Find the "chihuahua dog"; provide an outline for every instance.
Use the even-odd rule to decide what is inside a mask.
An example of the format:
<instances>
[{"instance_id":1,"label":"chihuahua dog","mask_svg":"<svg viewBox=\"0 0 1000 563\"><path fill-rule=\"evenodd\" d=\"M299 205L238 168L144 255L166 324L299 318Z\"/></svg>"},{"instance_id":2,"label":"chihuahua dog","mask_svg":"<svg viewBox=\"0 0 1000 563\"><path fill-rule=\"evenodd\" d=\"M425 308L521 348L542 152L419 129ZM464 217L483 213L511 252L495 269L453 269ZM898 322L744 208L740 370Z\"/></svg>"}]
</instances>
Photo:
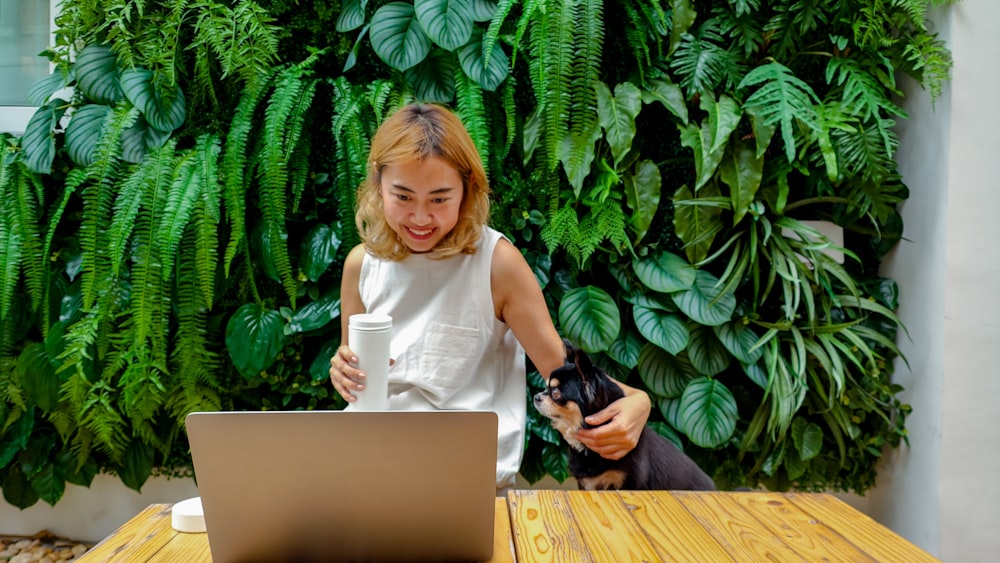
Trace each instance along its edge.
<instances>
[{"instance_id":1,"label":"chihuahua dog","mask_svg":"<svg viewBox=\"0 0 1000 563\"><path fill-rule=\"evenodd\" d=\"M715 490L715 485L711 478L671 442L648 427L644 429L635 448L619 460L607 459L586 448L574 436L579 429L592 427L584 422L585 417L598 412L624 395L624 391L603 371L594 365L585 353L564 340L567 352L567 363L551 373L545 390L536 394L533 399L535 409L550 419L553 426L571 447L569 454L569 470L581 489L588 490L628 489L633 490L661 489L666 490Z\"/></svg>"}]
</instances>

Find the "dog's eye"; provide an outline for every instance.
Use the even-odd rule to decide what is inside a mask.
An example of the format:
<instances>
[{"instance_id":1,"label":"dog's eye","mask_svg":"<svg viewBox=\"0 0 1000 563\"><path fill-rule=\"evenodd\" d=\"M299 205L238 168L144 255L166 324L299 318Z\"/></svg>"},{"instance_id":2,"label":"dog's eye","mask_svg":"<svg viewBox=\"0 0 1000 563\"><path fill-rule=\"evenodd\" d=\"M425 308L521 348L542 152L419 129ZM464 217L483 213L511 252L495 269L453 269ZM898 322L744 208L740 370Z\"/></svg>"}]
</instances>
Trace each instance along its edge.
<instances>
[{"instance_id":1,"label":"dog's eye","mask_svg":"<svg viewBox=\"0 0 1000 563\"><path fill-rule=\"evenodd\" d=\"M551 389L550 390L550 396L552 399L557 401L561 399L561 393L559 389L557 388L553 388Z\"/></svg>"}]
</instances>

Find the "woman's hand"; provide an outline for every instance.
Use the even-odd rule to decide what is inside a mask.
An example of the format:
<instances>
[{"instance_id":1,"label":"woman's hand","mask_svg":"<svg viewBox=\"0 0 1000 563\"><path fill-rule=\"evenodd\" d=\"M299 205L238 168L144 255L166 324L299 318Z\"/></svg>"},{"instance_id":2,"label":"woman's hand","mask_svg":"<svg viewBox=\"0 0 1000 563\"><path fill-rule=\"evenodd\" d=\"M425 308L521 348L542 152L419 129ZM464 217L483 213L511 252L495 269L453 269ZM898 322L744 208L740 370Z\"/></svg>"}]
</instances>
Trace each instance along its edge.
<instances>
[{"instance_id":1,"label":"woman's hand","mask_svg":"<svg viewBox=\"0 0 1000 563\"><path fill-rule=\"evenodd\" d=\"M625 390L626 395L599 412L589 416L584 420L589 424L597 427L578 431L576 437L585 446L605 458L615 460L620 459L636 446L650 414L651 401L645 392L617 383Z\"/></svg>"},{"instance_id":2,"label":"woman's hand","mask_svg":"<svg viewBox=\"0 0 1000 563\"><path fill-rule=\"evenodd\" d=\"M364 384L365 376L357 366L358 359L347 345L341 345L334 356L330 359L331 368L329 372L331 381L339 394L349 403L354 402L358 399L351 391L362 391L366 388Z\"/></svg>"}]
</instances>

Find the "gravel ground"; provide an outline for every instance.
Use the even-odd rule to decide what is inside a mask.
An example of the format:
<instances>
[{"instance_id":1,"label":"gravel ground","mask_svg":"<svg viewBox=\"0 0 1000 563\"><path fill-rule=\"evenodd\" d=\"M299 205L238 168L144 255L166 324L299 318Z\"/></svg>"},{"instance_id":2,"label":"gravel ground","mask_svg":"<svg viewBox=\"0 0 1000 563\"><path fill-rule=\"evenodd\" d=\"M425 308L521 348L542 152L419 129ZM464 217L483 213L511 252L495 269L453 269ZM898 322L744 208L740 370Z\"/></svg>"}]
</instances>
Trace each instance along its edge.
<instances>
[{"instance_id":1,"label":"gravel ground","mask_svg":"<svg viewBox=\"0 0 1000 563\"><path fill-rule=\"evenodd\" d=\"M46 531L42 531L30 537L20 536L8 536L0 535L0 562L17 563L42 562L49 563L71 561L85 553L93 544L84 542L80 542L56 536Z\"/></svg>"}]
</instances>

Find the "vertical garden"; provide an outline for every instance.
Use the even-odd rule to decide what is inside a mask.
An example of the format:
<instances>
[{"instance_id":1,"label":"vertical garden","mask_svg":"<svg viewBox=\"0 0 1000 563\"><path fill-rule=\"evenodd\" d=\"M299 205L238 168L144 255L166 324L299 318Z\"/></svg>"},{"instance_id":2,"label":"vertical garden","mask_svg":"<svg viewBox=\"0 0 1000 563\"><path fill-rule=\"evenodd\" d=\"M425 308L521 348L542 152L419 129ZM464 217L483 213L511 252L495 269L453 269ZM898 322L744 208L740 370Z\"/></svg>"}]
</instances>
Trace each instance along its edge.
<instances>
[{"instance_id":1,"label":"vertical garden","mask_svg":"<svg viewBox=\"0 0 1000 563\"><path fill-rule=\"evenodd\" d=\"M484 159L493 189L493 225L511 238L533 266L560 332L586 350L614 376L651 393L651 425L683 447L723 486L865 491L873 485L881 453L905 440L907 412L891 377L900 327L896 283L879 276L880 260L904 234L897 206L908 197L895 163L897 120L905 119L897 77L910 74L935 95L947 78L950 55L926 23L928 10L948 0L342 0L62 0L55 42L46 53L56 71L28 91L38 108L22 136L4 134L0 174L0 485L7 503L22 507L59 500L68 482L87 486L97 472L112 472L138 490L152 473L185 474L191 465L182 421L189 411L227 409L339 409L343 404L327 380L327 361L339 340L339 273L345 253L357 242L352 210L373 130L394 108L413 99L444 103L462 115ZM531 414L522 475L567 477L563 447L545 420ZM812 225L822 220L844 229L843 246L836 246Z\"/></svg>"}]
</instances>

